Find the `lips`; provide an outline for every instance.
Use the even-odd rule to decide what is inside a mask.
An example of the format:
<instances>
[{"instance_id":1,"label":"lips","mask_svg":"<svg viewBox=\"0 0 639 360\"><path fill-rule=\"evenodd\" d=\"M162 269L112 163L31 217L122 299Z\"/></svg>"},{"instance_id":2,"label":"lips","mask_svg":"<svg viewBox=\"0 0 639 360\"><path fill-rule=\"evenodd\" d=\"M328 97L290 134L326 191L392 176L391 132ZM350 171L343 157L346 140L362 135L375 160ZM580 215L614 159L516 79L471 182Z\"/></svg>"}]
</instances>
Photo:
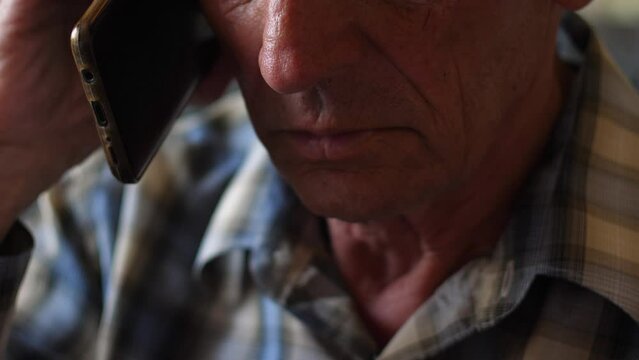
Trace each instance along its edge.
<instances>
[{"instance_id":1,"label":"lips","mask_svg":"<svg viewBox=\"0 0 639 360\"><path fill-rule=\"evenodd\" d=\"M383 137L399 129L365 129L363 130L329 131L303 131L305 130L284 131L278 132L276 140L283 146L290 155L294 155L310 161L339 161L355 159L370 154L371 148L376 145L378 146Z\"/></svg>"}]
</instances>

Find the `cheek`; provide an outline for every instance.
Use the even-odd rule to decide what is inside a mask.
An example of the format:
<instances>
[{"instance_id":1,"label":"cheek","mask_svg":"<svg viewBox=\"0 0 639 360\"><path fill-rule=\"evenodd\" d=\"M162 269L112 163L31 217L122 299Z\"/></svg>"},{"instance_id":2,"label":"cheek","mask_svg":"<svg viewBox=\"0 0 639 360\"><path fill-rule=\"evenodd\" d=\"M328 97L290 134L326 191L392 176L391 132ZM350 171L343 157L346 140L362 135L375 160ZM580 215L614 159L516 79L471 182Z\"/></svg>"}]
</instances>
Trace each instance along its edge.
<instances>
[{"instance_id":1,"label":"cheek","mask_svg":"<svg viewBox=\"0 0 639 360\"><path fill-rule=\"evenodd\" d=\"M424 14L411 15L404 21L394 18L378 18L366 25L367 31L376 42L377 48L383 49L385 57L395 66L432 108L435 114L425 126L424 131L429 134L434 147L443 153L463 151L468 159L468 168L474 167L490 146L501 126L509 119L507 114L512 104L516 102L533 78L527 69L536 68L528 64L539 56L529 51L538 45L532 41L540 37L530 34L544 27L531 21L530 13L543 13L543 4L520 4L516 2L490 0L484 2L462 1L448 1L445 6L433 6ZM398 25L390 26L391 22Z\"/></svg>"},{"instance_id":2,"label":"cheek","mask_svg":"<svg viewBox=\"0 0 639 360\"><path fill-rule=\"evenodd\" d=\"M455 8L450 4L444 8L426 8L421 13L404 20L394 17L372 18L370 23L366 25L366 30L376 42L376 48L383 52L383 56L398 72L398 76L413 89L430 110L427 118L422 117L419 128L429 139L432 148L443 157L458 159L473 151L479 135L475 130L482 129L481 122L488 118L494 117L494 111L485 108L477 98L477 94L488 91L473 85L476 76L463 73L467 67L476 68L474 64L476 60L471 56L460 57L456 56L463 44L463 36L453 31L452 22L460 16L455 14ZM468 93L468 89L474 86L479 92Z\"/></svg>"}]
</instances>

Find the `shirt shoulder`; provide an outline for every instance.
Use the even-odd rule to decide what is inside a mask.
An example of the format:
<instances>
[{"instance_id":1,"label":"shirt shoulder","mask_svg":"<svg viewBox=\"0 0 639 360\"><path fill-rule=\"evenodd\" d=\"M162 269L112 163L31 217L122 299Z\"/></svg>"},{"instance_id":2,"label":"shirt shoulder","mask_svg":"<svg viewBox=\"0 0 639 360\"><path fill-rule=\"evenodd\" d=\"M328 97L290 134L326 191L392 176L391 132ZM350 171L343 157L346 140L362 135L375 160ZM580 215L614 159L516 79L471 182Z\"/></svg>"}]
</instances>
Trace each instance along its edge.
<instances>
[{"instance_id":1,"label":"shirt shoulder","mask_svg":"<svg viewBox=\"0 0 639 360\"><path fill-rule=\"evenodd\" d=\"M531 287L525 300L506 318L494 326L469 337L435 357L439 360L448 359L467 359L479 357L489 359L528 359L554 358L575 359L585 358L592 359L635 359L639 357L639 325L624 312L605 298L577 284L560 279L540 276Z\"/></svg>"},{"instance_id":2,"label":"shirt shoulder","mask_svg":"<svg viewBox=\"0 0 639 360\"><path fill-rule=\"evenodd\" d=\"M134 185L123 185L112 176L101 150L67 173L59 183L41 195L21 218L33 236L36 244L17 298L15 314L9 341L11 354L30 354L37 349L65 354L85 354L93 344L91 339L100 339L99 327L106 323L115 329L122 324L130 324L141 318L162 320L174 315L171 311L157 312L157 308L149 305L159 302L174 304L173 311L189 299L182 284L190 284L193 258L219 199L244 160L255 139L240 94L230 94L209 107L189 110L177 122L140 182ZM152 348L161 337L147 336L129 342L139 348ZM171 280L180 279L184 281L167 281L163 276L169 275ZM124 351L116 345L108 345L113 349ZM162 289L162 297L157 297L157 289Z\"/></svg>"},{"instance_id":3,"label":"shirt shoulder","mask_svg":"<svg viewBox=\"0 0 639 360\"><path fill-rule=\"evenodd\" d=\"M577 282L604 296L629 314L635 321L639 321L639 114L639 95L618 67L610 58L602 44L594 37L588 51L584 89L577 126L575 130L568 181L566 244L580 247L579 255L571 258L578 266Z\"/></svg>"}]
</instances>

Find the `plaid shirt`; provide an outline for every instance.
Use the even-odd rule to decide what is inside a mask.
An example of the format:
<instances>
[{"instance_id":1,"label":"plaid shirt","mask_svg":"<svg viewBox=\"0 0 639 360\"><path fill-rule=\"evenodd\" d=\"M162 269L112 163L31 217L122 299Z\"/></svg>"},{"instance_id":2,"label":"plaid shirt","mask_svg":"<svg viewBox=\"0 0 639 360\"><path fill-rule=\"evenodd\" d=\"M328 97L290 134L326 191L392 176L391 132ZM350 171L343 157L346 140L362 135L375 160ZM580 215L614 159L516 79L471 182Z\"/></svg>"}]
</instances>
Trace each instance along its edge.
<instances>
[{"instance_id":1,"label":"plaid shirt","mask_svg":"<svg viewBox=\"0 0 639 360\"><path fill-rule=\"evenodd\" d=\"M574 66L577 74L572 94L539 161L523 187L507 227L492 255L471 261L444 282L411 317L384 348L378 348L359 319L328 248L322 220L308 213L282 182L248 123L239 96L230 96L214 106L180 121L139 185L124 187L113 180L100 153L70 172L59 185L42 195L22 219L37 241L32 250L30 234L17 223L0 247L0 320L4 325L8 357L19 359L374 359L639 359L639 98L578 17L568 16L559 37L559 54Z\"/></svg>"}]
</instances>

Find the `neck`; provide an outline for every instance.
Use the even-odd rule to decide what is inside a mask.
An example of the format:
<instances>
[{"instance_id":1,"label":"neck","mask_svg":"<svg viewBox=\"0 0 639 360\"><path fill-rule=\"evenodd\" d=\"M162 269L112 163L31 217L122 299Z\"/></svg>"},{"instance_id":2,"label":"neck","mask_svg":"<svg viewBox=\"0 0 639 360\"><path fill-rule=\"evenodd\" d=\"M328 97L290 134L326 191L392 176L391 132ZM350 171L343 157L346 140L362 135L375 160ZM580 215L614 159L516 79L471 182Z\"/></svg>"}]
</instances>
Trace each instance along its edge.
<instances>
[{"instance_id":1,"label":"neck","mask_svg":"<svg viewBox=\"0 0 639 360\"><path fill-rule=\"evenodd\" d=\"M470 261L491 252L498 240L509 218L511 204L528 173L534 165L560 111L564 92L569 82L568 73L557 60L545 77L540 77L533 86L528 96L514 108L520 109L509 114L508 118L518 120L508 122L481 163L468 179L459 186L418 209L381 220L359 223L350 223L335 219L328 219L329 231L337 262L357 305L362 318L380 345L385 344L424 301L428 299L443 281Z\"/></svg>"}]
</instances>

